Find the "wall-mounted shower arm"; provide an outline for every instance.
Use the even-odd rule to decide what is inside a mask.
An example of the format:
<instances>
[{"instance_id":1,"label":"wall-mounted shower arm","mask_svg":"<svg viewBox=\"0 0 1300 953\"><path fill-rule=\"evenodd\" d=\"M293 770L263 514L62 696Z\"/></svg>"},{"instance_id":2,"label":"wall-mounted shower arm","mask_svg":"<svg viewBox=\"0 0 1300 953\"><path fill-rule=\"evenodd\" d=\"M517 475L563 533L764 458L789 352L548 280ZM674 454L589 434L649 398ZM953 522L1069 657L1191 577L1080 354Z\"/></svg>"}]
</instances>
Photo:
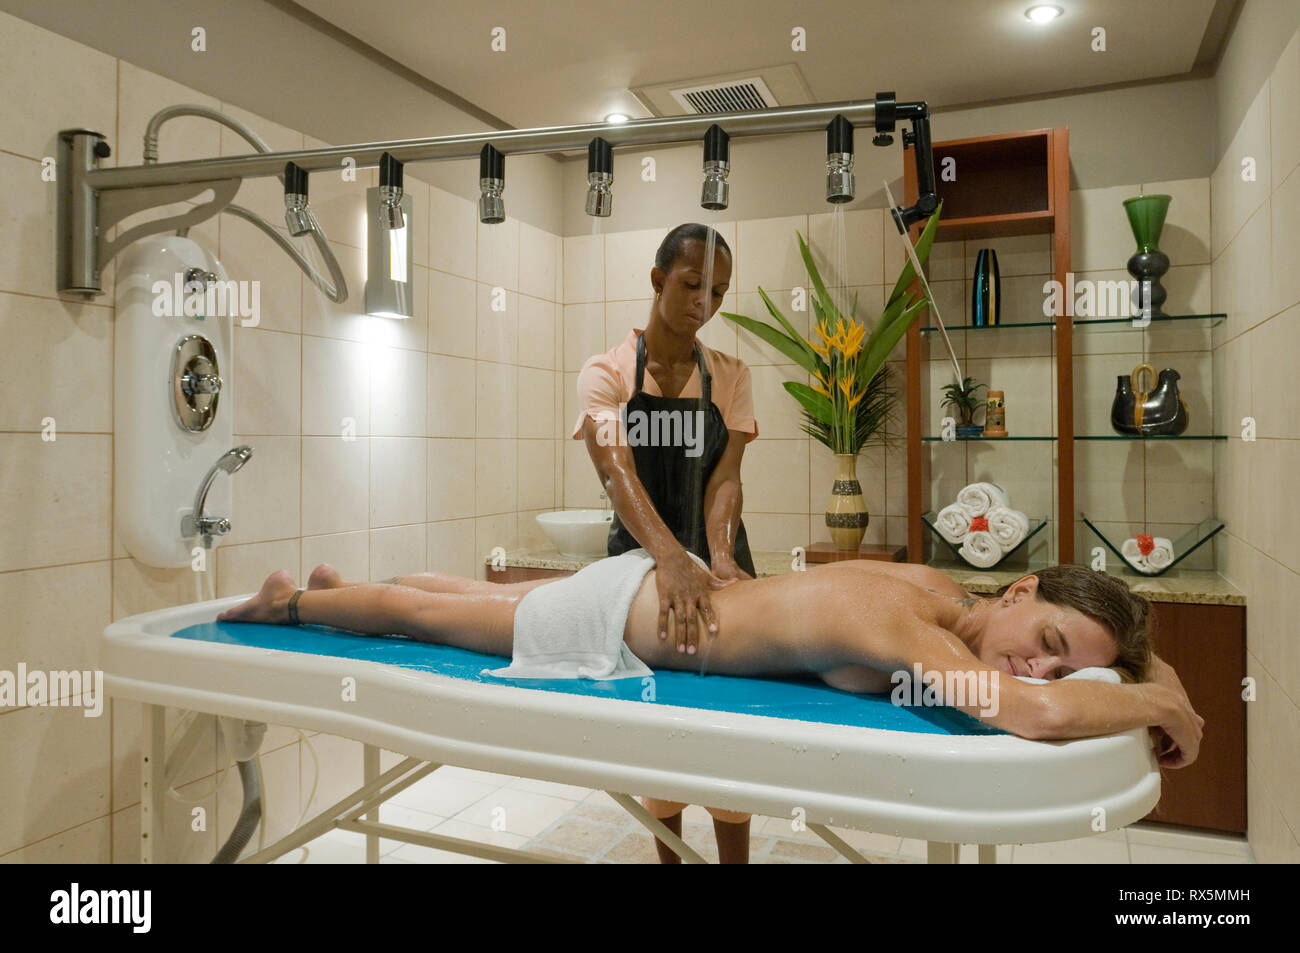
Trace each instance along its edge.
<instances>
[{"instance_id":1,"label":"wall-mounted shower arm","mask_svg":"<svg viewBox=\"0 0 1300 953\"><path fill-rule=\"evenodd\" d=\"M328 283L313 264L290 242L271 225L255 213L241 206L227 204L219 210L240 217L255 225L280 246L319 289L332 301L340 303L346 300L348 292L342 270L328 244L328 239L314 219L309 233L329 271L333 284ZM239 120L212 108L196 104L179 104L162 109L151 118L143 138L143 160L145 165L157 165L159 137L163 124L172 119L189 116L207 119L222 124L242 137L260 153L269 153L273 150L256 132ZM178 230L178 235L185 236L191 226L187 224ZM277 177L283 182L282 172Z\"/></svg>"},{"instance_id":2,"label":"wall-mounted shower arm","mask_svg":"<svg viewBox=\"0 0 1300 953\"><path fill-rule=\"evenodd\" d=\"M600 136L613 147L699 141L716 122L731 138L822 131L839 114L855 126L872 126L879 133L893 130L895 118L912 119L920 199L911 209L894 209L895 220L915 221L937 205L932 186L934 179L928 131L928 109L925 103L897 103L892 93L879 93L874 101L853 101L740 112L514 130L338 146L315 149L98 169L98 157L105 137L85 130L65 130L60 133L60 241L59 290L98 294L99 270L108 259L99 257L88 237L99 233L99 203L106 196L131 190L280 175L289 161L309 172L341 169L346 158L358 168L377 167L385 151L401 163L475 158L488 143L505 155L586 150L593 137Z\"/></svg>"}]
</instances>

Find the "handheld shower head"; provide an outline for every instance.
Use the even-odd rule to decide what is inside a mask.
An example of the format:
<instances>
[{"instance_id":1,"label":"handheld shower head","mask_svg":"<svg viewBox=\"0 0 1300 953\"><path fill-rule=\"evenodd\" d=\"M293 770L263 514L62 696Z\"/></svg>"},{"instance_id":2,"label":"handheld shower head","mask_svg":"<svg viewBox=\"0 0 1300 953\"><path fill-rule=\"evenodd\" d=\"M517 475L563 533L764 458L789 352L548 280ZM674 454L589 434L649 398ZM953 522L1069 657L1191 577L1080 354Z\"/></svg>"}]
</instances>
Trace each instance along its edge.
<instances>
[{"instance_id":1,"label":"handheld shower head","mask_svg":"<svg viewBox=\"0 0 1300 953\"><path fill-rule=\"evenodd\" d=\"M216 466L229 474L233 474L243 467L252 456L254 451L250 445L242 445L228 451L217 461Z\"/></svg>"}]
</instances>

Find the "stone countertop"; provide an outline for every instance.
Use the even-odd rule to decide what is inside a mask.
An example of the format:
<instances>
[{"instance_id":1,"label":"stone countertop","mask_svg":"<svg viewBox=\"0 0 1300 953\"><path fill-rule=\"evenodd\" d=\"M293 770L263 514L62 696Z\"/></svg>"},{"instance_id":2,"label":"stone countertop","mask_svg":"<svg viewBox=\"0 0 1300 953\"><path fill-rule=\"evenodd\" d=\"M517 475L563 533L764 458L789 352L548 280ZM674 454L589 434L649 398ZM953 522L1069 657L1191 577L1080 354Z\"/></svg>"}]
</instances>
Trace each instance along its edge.
<instances>
[{"instance_id":1,"label":"stone countertop","mask_svg":"<svg viewBox=\"0 0 1300 953\"><path fill-rule=\"evenodd\" d=\"M1135 591L1156 602L1210 605L1246 605L1246 596L1216 572L1174 569L1160 577L1146 577L1127 571L1115 573ZM504 561L506 567L576 571L600 557L569 557L548 546L507 552ZM983 595L993 594L1002 586L1010 583L1033 570L982 571L972 568L941 565L937 567L972 594ZM758 577L767 577L793 570L791 553L777 551L756 551L752 553ZM491 565L490 557L485 560L485 565Z\"/></svg>"}]
</instances>

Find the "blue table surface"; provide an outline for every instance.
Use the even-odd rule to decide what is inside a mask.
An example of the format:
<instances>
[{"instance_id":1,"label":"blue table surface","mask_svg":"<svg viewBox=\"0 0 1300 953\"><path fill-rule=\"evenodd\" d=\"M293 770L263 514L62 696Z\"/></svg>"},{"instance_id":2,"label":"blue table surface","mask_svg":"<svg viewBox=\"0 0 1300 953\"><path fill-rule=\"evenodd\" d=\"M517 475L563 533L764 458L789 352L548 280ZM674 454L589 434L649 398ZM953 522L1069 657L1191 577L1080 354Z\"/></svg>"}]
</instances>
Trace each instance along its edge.
<instances>
[{"instance_id":1,"label":"blue table surface","mask_svg":"<svg viewBox=\"0 0 1300 953\"><path fill-rule=\"evenodd\" d=\"M888 694L862 695L839 691L814 680L744 678L657 670L653 677L653 701L642 678L605 680L503 679L483 674L483 670L506 667L508 660L452 647L422 642L402 636L369 636L324 626L304 625L296 627L250 623L210 622L189 626L174 633L172 637L382 663L472 682L506 684L527 689L807 721L910 732L953 735L1000 734L1005 733L954 708L893 705Z\"/></svg>"}]
</instances>

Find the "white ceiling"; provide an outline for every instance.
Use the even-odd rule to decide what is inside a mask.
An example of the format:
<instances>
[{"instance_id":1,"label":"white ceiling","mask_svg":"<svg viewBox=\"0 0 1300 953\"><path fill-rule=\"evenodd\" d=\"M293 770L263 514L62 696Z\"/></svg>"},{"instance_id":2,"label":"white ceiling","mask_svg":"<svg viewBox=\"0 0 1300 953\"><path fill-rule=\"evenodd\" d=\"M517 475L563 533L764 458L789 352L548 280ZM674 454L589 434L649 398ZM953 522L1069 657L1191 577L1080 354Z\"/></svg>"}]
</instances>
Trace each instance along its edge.
<instances>
[{"instance_id":1,"label":"white ceiling","mask_svg":"<svg viewBox=\"0 0 1300 953\"><path fill-rule=\"evenodd\" d=\"M902 100L924 99L934 108L1189 74L1206 51L1217 54L1228 2L1224 0L1054 0L1066 13L1045 27L1029 22L1023 12L1034 0L657 0L646 3L597 3L574 0L472 4L463 0L296 0L297 4L360 41L515 128L594 122L617 110L639 119L649 115L628 91L631 87L795 63L817 102L869 99L880 89L894 89ZM792 28L806 30L808 52L791 51ZM494 27L506 28L506 52L493 52L490 47ZM1092 51L1093 28L1105 28L1106 52Z\"/></svg>"}]
</instances>

